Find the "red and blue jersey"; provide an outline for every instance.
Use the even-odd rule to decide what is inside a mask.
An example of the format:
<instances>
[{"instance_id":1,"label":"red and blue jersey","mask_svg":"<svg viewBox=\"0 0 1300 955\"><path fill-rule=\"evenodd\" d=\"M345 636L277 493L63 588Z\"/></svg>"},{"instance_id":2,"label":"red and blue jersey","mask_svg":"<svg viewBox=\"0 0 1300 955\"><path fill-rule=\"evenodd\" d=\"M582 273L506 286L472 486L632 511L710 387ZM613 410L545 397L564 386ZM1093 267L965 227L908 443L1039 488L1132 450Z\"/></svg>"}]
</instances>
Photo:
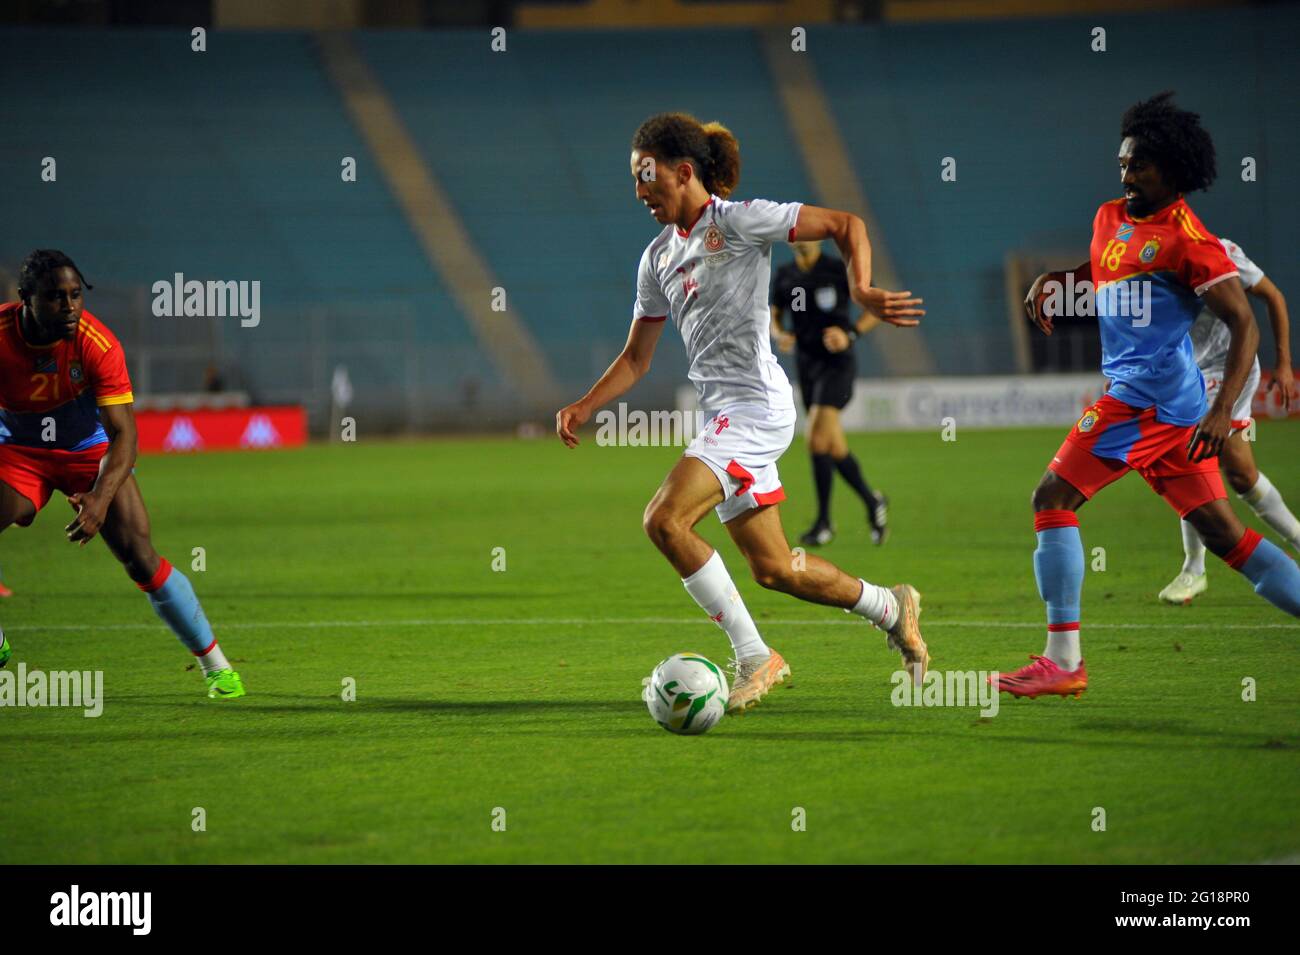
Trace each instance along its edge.
<instances>
[{"instance_id":1,"label":"red and blue jersey","mask_svg":"<svg viewBox=\"0 0 1300 955\"><path fill-rule=\"evenodd\" d=\"M23 338L20 319L22 302L0 304L0 444L56 450L80 451L109 441L99 418L99 406L133 403L132 390L121 345L113 334L88 311L84 311L74 338L45 345L32 345Z\"/></svg>"},{"instance_id":2,"label":"red and blue jersey","mask_svg":"<svg viewBox=\"0 0 1300 955\"><path fill-rule=\"evenodd\" d=\"M1155 407L1157 421L1179 425L1196 424L1206 412L1205 383L1195 361L1188 331L1201 310L1201 297L1209 287L1239 274L1220 243L1180 198L1148 218L1129 218L1123 197L1102 204L1094 219L1090 258L1103 353L1102 373L1112 381L1110 395L1136 408Z\"/></svg>"}]
</instances>

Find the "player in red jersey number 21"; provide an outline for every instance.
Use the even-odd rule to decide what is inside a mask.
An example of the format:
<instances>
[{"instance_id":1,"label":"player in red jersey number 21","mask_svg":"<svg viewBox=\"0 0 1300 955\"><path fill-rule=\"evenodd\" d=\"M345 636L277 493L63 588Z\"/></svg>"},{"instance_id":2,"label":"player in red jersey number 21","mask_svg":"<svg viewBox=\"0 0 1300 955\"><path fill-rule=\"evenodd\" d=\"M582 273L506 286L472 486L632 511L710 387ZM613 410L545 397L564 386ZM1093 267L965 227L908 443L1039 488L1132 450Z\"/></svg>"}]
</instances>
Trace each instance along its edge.
<instances>
[{"instance_id":1,"label":"player in red jersey number 21","mask_svg":"<svg viewBox=\"0 0 1300 955\"><path fill-rule=\"evenodd\" d=\"M188 579L153 550L147 511L133 472L138 452L132 390L121 345L108 328L84 308L83 287L89 289L72 259L55 250L36 250L25 259L20 272L19 301L0 305L0 532L13 524L29 526L55 490L65 493L78 515L64 529L69 541L83 545L98 534L147 597L154 610L201 663L210 699L235 699L245 694L241 679L226 660ZM0 666L5 665L13 651L0 633Z\"/></svg>"}]
</instances>

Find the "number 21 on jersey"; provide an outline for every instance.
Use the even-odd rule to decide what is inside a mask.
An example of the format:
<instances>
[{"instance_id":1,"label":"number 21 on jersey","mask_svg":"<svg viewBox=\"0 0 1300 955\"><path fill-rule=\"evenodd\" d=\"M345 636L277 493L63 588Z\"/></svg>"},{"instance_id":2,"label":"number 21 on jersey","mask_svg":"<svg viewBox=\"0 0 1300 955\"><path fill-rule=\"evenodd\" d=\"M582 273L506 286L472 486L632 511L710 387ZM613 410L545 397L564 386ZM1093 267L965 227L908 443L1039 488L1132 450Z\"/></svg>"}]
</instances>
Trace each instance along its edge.
<instances>
[{"instance_id":1,"label":"number 21 on jersey","mask_svg":"<svg viewBox=\"0 0 1300 955\"><path fill-rule=\"evenodd\" d=\"M60 396L59 391L59 375L55 373L36 373L31 376L31 381L35 386L29 398L32 401L58 400ZM47 397L46 392L51 383L53 384L53 393Z\"/></svg>"}]
</instances>

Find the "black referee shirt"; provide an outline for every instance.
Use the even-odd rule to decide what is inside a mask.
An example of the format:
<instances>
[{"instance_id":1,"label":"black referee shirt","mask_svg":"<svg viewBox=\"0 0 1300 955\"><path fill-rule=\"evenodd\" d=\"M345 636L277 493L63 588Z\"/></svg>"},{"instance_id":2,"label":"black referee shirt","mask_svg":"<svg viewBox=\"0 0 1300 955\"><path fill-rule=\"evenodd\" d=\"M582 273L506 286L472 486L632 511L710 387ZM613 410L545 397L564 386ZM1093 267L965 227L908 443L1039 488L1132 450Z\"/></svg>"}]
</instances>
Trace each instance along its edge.
<instances>
[{"instance_id":1,"label":"black referee shirt","mask_svg":"<svg viewBox=\"0 0 1300 955\"><path fill-rule=\"evenodd\" d=\"M786 327L785 314L792 316L797 348L800 354L810 358L823 359L831 357L822 342L823 331L828 327L837 326L848 331L854 328L849 318L850 298L846 267L841 260L823 253L818 258L810 271L804 272L794 261L781 267L773 278L770 302L782 309L780 325ZM802 289L802 312L794 308L798 289Z\"/></svg>"}]
</instances>

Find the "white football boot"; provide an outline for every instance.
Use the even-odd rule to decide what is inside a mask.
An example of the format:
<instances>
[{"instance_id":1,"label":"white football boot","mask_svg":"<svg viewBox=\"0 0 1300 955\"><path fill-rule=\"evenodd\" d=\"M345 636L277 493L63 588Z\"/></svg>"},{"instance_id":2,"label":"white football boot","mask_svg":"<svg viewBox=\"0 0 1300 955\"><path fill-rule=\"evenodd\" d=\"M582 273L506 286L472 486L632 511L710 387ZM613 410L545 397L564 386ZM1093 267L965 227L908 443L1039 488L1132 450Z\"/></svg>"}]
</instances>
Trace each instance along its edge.
<instances>
[{"instance_id":1,"label":"white football boot","mask_svg":"<svg viewBox=\"0 0 1300 955\"><path fill-rule=\"evenodd\" d=\"M1158 596L1160 600L1170 604L1181 605L1189 604L1196 596L1206 591L1208 587L1207 574L1203 572L1197 576L1186 572L1180 572L1177 577L1160 592Z\"/></svg>"}]
</instances>

